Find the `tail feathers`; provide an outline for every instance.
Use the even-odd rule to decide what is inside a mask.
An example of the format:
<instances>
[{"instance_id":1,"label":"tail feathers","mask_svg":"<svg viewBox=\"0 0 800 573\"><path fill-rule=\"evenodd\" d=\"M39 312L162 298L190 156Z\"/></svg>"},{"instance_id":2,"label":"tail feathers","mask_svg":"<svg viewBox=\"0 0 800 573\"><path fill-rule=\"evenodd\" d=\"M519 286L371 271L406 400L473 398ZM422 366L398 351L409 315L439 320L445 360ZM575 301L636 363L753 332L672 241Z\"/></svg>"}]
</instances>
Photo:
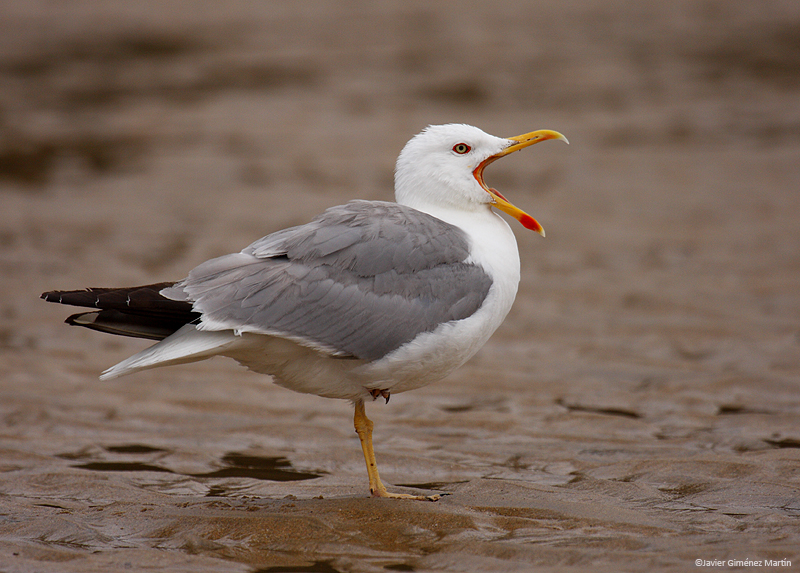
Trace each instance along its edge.
<instances>
[{"instance_id":1,"label":"tail feathers","mask_svg":"<svg viewBox=\"0 0 800 573\"><path fill-rule=\"evenodd\" d=\"M103 372L100 377L101 380L108 380L150 368L180 364L202 360L218 354L241 339L231 331L198 331L194 325L187 324L160 342L134 355Z\"/></svg>"}]
</instances>

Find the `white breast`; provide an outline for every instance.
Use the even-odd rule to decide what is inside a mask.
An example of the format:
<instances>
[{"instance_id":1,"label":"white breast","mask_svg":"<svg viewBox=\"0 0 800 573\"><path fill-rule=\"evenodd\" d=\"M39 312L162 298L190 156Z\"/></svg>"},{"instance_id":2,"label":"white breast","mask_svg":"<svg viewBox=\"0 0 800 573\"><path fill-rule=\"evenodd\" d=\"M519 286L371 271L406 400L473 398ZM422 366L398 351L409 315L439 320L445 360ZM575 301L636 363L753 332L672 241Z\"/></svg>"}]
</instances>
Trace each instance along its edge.
<instances>
[{"instance_id":1,"label":"white breast","mask_svg":"<svg viewBox=\"0 0 800 573\"><path fill-rule=\"evenodd\" d=\"M483 305L471 316L465 319L443 324L433 331L422 334L378 361L358 367L351 373L372 388L386 389L394 393L415 389L441 379L472 357L486 342L503 321L511 308L517 292L520 275L520 261L515 237L507 223L487 207L484 211L456 212L449 210L443 213L430 213L463 229L469 236L471 243L471 256L468 262L481 265L493 281Z\"/></svg>"}]
</instances>

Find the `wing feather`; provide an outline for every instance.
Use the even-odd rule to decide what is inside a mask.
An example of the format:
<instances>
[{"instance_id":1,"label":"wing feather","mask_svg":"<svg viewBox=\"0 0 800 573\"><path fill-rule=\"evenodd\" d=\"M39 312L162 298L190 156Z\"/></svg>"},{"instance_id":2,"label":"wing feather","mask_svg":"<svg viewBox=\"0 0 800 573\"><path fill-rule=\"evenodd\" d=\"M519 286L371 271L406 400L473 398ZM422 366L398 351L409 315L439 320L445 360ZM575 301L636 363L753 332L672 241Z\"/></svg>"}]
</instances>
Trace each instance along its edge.
<instances>
[{"instance_id":1,"label":"wing feather","mask_svg":"<svg viewBox=\"0 0 800 573\"><path fill-rule=\"evenodd\" d=\"M467 262L470 247L466 236L460 229L419 211L392 203L356 201L328 210L308 224L281 231L254 242L242 252L214 259L194 268L186 279L161 292L165 297L193 302L193 311L201 313L201 328L212 330L231 330L284 336L340 356L350 356L375 361L423 332L430 332L441 323L467 318L481 306L492 283L484 268Z\"/></svg>"}]
</instances>

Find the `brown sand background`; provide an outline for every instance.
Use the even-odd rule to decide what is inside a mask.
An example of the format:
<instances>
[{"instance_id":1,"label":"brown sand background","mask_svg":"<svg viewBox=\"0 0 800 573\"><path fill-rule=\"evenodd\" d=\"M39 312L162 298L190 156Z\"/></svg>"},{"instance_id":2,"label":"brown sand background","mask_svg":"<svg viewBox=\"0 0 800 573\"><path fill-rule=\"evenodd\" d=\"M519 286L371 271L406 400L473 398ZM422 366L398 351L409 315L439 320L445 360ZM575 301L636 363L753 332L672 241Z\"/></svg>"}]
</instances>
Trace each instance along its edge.
<instances>
[{"instance_id":1,"label":"brown sand background","mask_svg":"<svg viewBox=\"0 0 800 573\"><path fill-rule=\"evenodd\" d=\"M181 571L638 571L695 569L695 559L742 560L785 559L800 564L800 3L739 1L271 2L5 1L0 14L0 572ZM41 302L37 295L46 289L125 285L181 278L192 266L352 198L391 199L393 161L407 139L429 123L468 122L500 136L546 127L565 132L573 145L547 143L493 165L486 179L545 225L547 240L514 225L524 266L520 294L508 320L476 358L442 383L370 406L380 467L386 482L452 493L437 504L370 500L350 404L290 393L224 359L101 383L97 374L145 345L61 325L69 309Z\"/></svg>"}]
</instances>

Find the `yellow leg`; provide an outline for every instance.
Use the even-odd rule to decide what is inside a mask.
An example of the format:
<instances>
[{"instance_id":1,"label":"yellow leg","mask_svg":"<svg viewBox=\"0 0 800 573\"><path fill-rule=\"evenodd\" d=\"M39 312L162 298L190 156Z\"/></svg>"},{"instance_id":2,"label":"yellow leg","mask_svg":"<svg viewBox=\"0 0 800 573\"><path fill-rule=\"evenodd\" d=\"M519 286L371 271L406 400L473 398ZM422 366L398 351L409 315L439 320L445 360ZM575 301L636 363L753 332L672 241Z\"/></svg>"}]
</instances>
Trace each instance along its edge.
<instances>
[{"instance_id":1,"label":"yellow leg","mask_svg":"<svg viewBox=\"0 0 800 573\"><path fill-rule=\"evenodd\" d=\"M436 501L441 497L438 495L427 496L391 493L387 491L380 479L372 442L372 438L373 422L366 417L364 402L361 399L355 402L354 426L360 440L368 472L370 491L373 497L379 497L401 499L409 499L431 501Z\"/></svg>"}]
</instances>

